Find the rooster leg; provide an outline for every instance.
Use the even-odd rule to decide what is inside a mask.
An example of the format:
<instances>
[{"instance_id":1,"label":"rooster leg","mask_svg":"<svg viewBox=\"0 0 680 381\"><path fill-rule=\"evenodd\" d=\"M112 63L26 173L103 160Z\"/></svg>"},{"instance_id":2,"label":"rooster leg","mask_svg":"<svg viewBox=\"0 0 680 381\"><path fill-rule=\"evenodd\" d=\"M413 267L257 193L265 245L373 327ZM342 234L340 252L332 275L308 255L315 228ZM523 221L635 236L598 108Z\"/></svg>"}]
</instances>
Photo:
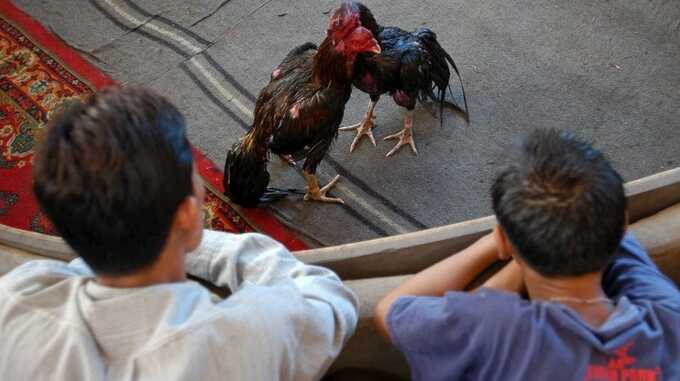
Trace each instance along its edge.
<instances>
[{"instance_id":1,"label":"rooster leg","mask_svg":"<svg viewBox=\"0 0 680 381\"><path fill-rule=\"evenodd\" d=\"M357 130L357 134L350 147L350 152L353 152L357 145L360 141L363 136L368 136L368 137L373 145L376 146L376 142L372 132L374 125L373 118L374 120L373 112L377 101L373 101L371 100L363 121L359 123L349 126L340 128L339 131Z\"/></svg>"},{"instance_id":2,"label":"rooster leg","mask_svg":"<svg viewBox=\"0 0 680 381\"><path fill-rule=\"evenodd\" d=\"M399 139L398 143L386 155L386 157L390 157L395 153L403 146L409 144L413 152L417 155L418 153L413 137L413 131L412 133L413 124L414 110L407 110L403 130L395 134L385 137L384 140Z\"/></svg>"},{"instance_id":3,"label":"rooster leg","mask_svg":"<svg viewBox=\"0 0 680 381\"><path fill-rule=\"evenodd\" d=\"M307 172L308 171L303 171L303 174L307 183L306 193L304 196L304 201L311 201L309 200L324 202L345 204L343 200L339 198L327 197L326 195L329 190L339 181L340 176L338 175L326 185L322 188L319 187L318 181L315 175Z\"/></svg>"}]
</instances>

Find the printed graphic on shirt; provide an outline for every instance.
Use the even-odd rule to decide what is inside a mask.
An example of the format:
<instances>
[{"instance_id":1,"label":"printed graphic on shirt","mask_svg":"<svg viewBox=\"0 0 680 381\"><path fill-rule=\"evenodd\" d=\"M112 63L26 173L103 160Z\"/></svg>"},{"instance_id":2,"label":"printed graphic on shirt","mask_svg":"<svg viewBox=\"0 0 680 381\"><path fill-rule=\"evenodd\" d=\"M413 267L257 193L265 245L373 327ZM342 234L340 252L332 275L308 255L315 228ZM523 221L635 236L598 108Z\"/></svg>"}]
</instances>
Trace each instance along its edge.
<instances>
[{"instance_id":1,"label":"printed graphic on shirt","mask_svg":"<svg viewBox=\"0 0 680 381\"><path fill-rule=\"evenodd\" d=\"M606 365L594 364L588 366L585 376L584 381L658 381L662 380L660 368L636 368L632 366L636 363L636 358L627 354L633 345L632 341L615 351L615 356L608 361Z\"/></svg>"}]
</instances>

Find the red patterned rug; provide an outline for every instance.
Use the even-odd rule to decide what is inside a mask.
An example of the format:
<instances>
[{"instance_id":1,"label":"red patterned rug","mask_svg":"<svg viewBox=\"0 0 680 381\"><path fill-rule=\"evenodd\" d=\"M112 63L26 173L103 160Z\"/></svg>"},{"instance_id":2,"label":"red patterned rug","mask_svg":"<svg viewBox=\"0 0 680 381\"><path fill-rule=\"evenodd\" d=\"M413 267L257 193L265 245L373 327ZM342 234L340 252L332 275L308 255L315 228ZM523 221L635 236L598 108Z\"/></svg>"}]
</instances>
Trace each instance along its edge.
<instances>
[{"instance_id":1,"label":"red patterned rug","mask_svg":"<svg viewBox=\"0 0 680 381\"><path fill-rule=\"evenodd\" d=\"M85 97L97 90L113 84L112 80L89 63L29 16L6 0L0 0L0 224L41 233L54 234L54 229L40 211L31 191L31 176L35 139L44 132L45 123L56 106L69 99ZM194 149L194 154L207 188L205 204L206 228L237 233L258 231L279 240L292 250L304 250L307 246L265 209L244 210L230 203L222 194L222 172L198 150Z\"/></svg>"}]
</instances>

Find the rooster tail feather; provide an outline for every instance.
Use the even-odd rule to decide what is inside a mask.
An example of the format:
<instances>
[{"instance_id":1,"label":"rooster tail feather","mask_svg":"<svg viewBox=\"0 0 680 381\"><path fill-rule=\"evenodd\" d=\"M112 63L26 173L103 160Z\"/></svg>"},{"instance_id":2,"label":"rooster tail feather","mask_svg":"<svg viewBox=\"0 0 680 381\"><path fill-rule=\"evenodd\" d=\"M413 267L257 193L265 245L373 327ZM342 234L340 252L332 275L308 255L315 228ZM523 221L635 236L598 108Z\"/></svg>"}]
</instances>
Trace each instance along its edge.
<instances>
[{"instance_id":1,"label":"rooster tail feather","mask_svg":"<svg viewBox=\"0 0 680 381\"><path fill-rule=\"evenodd\" d=\"M460 72L452 57L444 50L438 42L435 33L428 28L420 28L415 32L420 42L424 45L431 55L433 60L432 65L432 81L434 85L430 91L431 94L436 86L437 90L436 98L433 93L430 98L440 103L440 119L443 114L443 108L445 104L449 104L465 115L466 122L469 122L469 111L466 96L462 79ZM450 74L449 65L458 77L461 87L464 104L464 111L458 105L446 101L445 99L447 88L453 98L453 96L449 82Z\"/></svg>"},{"instance_id":2,"label":"rooster tail feather","mask_svg":"<svg viewBox=\"0 0 680 381\"><path fill-rule=\"evenodd\" d=\"M268 187L260 198L259 201L260 204L267 204L275 202L286 198L290 196L297 195L304 195L306 192L303 190L291 188L281 189L283 188Z\"/></svg>"},{"instance_id":3,"label":"rooster tail feather","mask_svg":"<svg viewBox=\"0 0 680 381\"><path fill-rule=\"evenodd\" d=\"M462 77L453 59L447 52L442 49L443 53L444 53L448 63L449 63L454 70L458 77L461 88L464 104L465 109L464 111L466 123L469 123L469 110L463 83ZM447 86L450 93L453 98L453 94L449 83ZM444 93L444 91L441 92Z\"/></svg>"},{"instance_id":4,"label":"rooster tail feather","mask_svg":"<svg viewBox=\"0 0 680 381\"><path fill-rule=\"evenodd\" d=\"M261 197L265 194L270 178L267 168L267 161L266 150L263 151L255 149L249 149L250 145L244 144L245 140L235 144L229 151L225 163L223 183L226 195L235 203L248 208L254 208L259 204Z\"/></svg>"},{"instance_id":5,"label":"rooster tail feather","mask_svg":"<svg viewBox=\"0 0 680 381\"><path fill-rule=\"evenodd\" d=\"M446 92L445 89L438 88L440 100L440 113L439 117L440 123L440 128L443 127L443 115ZM447 86L450 91L450 86L451 85Z\"/></svg>"}]
</instances>

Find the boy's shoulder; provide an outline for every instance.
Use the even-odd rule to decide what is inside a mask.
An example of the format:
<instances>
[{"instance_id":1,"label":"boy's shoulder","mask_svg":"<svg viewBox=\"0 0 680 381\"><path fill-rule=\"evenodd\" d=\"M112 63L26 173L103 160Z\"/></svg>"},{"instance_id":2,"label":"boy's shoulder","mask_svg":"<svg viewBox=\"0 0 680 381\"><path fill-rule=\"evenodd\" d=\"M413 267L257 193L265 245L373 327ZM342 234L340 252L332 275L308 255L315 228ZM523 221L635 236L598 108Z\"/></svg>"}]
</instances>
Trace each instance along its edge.
<instances>
[{"instance_id":1,"label":"boy's shoulder","mask_svg":"<svg viewBox=\"0 0 680 381\"><path fill-rule=\"evenodd\" d=\"M420 296L402 296L394 302L388 314L388 318L398 318L404 314L417 314L421 317L439 320L443 318L448 319L461 319L466 317L485 316L491 311L495 310L500 311L517 308L522 309L530 308L535 304L530 301L523 299L516 294L489 288L481 288L473 292L451 291L440 297Z\"/></svg>"},{"instance_id":2,"label":"boy's shoulder","mask_svg":"<svg viewBox=\"0 0 680 381\"><path fill-rule=\"evenodd\" d=\"M440 297L409 296L401 297L393 303L387 316L387 324L394 343L399 347L407 345L415 349L419 347L423 349L444 341L455 341L476 336L476 340L466 343L484 345L481 336L488 337L500 335L511 325L515 328L528 324L528 320L519 318L523 314L531 315L537 306L515 294L486 288L482 288L474 292L449 292Z\"/></svg>"},{"instance_id":3,"label":"boy's shoulder","mask_svg":"<svg viewBox=\"0 0 680 381\"><path fill-rule=\"evenodd\" d=\"M0 291L10 294L20 294L33 293L52 286L68 278L83 276L93 276L89 268L76 266L71 266L67 263L55 260L44 259L46 260L35 260L27 262L15 268L6 274L0 277ZM73 262L82 261L79 259Z\"/></svg>"},{"instance_id":4,"label":"boy's shoulder","mask_svg":"<svg viewBox=\"0 0 680 381\"><path fill-rule=\"evenodd\" d=\"M678 315L660 305L651 303L635 304L625 297L618 301L615 312L603 326L595 328L584 322L575 311L557 302L524 300L517 295L489 289L481 289L472 293L452 292L440 297L403 297L394 302L387 316L388 327L392 341L408 359L414 373L428 375L424 378L454 378L466 374L487 375L481 379L518 379L510 376L501 378L488 376L499 372L498 361L513 365L505 369L516 375L532 375L528 379L544 379L543 369L554 377L553 370L567 362L573 363L573 372L583 372L592 361L614 357L616 350L635 337L636 348L666 348L661 351L648 351L643 364L652 363L667 367L668 363L662 352L678 353L680 332ZM555 367L532 368L533 359L546 355L547 350L550 354L543 365L553 363ZM565 351L554 351L561 347Z\"/></svg>"}]
</instances>

